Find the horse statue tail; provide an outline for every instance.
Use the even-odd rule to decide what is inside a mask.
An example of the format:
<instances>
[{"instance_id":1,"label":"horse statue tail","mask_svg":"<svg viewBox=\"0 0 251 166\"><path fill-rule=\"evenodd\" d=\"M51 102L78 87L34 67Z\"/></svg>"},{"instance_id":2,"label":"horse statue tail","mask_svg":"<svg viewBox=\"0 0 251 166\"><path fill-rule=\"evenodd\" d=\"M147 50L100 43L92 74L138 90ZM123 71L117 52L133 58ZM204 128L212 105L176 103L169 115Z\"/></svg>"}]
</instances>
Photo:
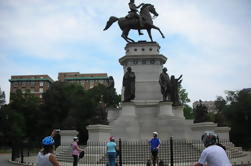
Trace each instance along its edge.
<instances>
[{"instance_id":1,"label":"horse statue tail","mask_svg":"<svg viewBox=\"0 0 251 166\"><path fill-rule=\"evenodd\" d=\"M118 18L113 16L111 16L109 20L110 21L107 21L106 27L103 29L104 31L108 29L114 22L118 21Z\"/></svg>"}]
</instances>

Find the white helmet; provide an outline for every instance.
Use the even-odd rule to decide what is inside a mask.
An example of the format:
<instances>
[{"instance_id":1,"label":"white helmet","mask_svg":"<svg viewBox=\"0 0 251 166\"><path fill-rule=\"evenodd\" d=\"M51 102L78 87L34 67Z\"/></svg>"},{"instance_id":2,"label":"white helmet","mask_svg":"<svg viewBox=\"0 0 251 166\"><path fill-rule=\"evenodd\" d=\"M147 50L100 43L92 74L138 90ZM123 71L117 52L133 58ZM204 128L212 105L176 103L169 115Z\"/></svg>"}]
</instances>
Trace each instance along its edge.
<instances>
[{"instance_id":1,"label":"white helmet","mask_svg":"<svg viewBox=\"0 0 251 166\"><path fill-rule=\"evenodd\" d=\"M155 131L155 132L152 133L157 136L158 134L159 133Z\"/></svg>"},{"instance_id":2,"label":"white helmet","mask_svg":"<svg viewBox=\"0 0 251 166\"><path fill-rule=\"evenodd\" d=\"M218 135L213 131L205 131L201 138L201 139L203 142L205 147L208 147L209 145L213 145L217 143Z\"/></svg>"}]
</instances>

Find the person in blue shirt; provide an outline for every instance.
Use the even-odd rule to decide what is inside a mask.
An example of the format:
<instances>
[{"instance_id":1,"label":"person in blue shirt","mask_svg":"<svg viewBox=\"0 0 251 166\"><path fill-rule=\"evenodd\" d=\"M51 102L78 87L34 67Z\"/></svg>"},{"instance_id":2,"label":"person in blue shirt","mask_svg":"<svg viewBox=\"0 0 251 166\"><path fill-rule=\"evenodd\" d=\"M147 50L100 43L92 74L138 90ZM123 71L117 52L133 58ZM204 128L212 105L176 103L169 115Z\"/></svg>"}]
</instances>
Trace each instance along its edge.
<instances>
[{"instance_id":1,"label":"person in blue shirt","mask_svg":"<svg viewBox=\"0 0 251 166\"><path fill-rule=\"evenodd\" d=\"M111 136L109 139L110 140L107 144L107 151L108 159L109 163L108 161L108 166L115 166L116 152L118 149L117 150L117 145L116 145L114 137Z\"/></svg>"},{"instance_id":2,"label":"person in blue shirt","mask_svg":"<svg viewBox=\"0 0 251 166\"><path fill-rule=\"evenodd\" d=\"M161 144L159 137L158 139L158 134L155 130L155 132L153 132L153 138L149 141L151 153L152 155L153 166L155 166L155 163L158 163L158 151L160 146L160 142Z\"/></svg>"}]
</instances>

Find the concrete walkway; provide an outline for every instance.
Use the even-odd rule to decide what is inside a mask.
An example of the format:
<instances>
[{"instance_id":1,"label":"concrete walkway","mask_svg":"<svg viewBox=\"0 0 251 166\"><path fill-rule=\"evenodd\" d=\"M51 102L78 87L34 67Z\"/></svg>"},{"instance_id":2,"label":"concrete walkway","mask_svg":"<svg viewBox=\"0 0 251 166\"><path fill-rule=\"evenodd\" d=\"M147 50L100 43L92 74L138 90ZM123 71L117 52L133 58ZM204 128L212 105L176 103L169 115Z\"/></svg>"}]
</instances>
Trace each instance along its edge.
<instances>
[{"instance_id":1,"label":"concrete walkway","mask_svg":"<svg viewBox=\"0 0 251 166\"><path fill-rule=\"evenodd\" d=\"M244 166L251 166L251 152L245 152L246 154L246 156L240 158L234 159L232 161L233 165ZM7 162L10 158L10 154L0 154L0 166L13 166L13 164ZM35 164L36 160L36 156L31 156L29 157L25 157L24 162L26 163L23 165L30 165ZM102 166L105 164L79 164L79 166L87 166L85 165L94 166ZM63 166L72 166L72 163L66 162L60 162L60 165ZM178 163L174 165L183 166L191 165L191 163ZM135 164L132 166L145 166L145 164ZM129 166L133 164L131 164L122 164L125 166Z\"/></svg>"},{"instance_id":2,"label":"concrete walkway","mask_svg":"<svg viewBox=\"0 0 251 166\"><path fill-rule=\"evenodd\" d=\"M13 166L13 164L12 164L7 161L11 158L11 154L4 153L3 155L1 152L0 157L0 166Z\"/></svg>"}]
</instances>

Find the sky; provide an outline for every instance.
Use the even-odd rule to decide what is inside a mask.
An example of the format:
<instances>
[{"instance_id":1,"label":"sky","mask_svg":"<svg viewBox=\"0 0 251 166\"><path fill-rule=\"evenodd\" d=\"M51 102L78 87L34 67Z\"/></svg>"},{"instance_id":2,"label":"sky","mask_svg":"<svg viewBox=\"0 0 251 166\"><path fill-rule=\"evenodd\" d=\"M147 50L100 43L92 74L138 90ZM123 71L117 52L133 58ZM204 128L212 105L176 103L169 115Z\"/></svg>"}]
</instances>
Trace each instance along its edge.
<instances>
[{"instance_id":1,"label":"sky","mask_svg":"<svg viewBox=\"0 0 251 166\"><path fill-rule=\"evenodd\" d=\"M102 31L110 16L123 17L129 12L128 4L129 0L32 0L0 0L0 87L6 93L7 103L9 99L10 84L8 80L13 75L47 74L56 81L58 72L104 73L114 76L116 92L121 93L123 71L122 67L117 60L126 54L124 50L126 43L120 36L121 32L116 22L106 31ZM205 100L215 100L217 96L224 96L225 90L238 90L251 87L251 0L150 0L135 0L136 5L143 3L153 3L159 15L154 21L154 25L158 26L167 38L163 39L157 31L152 30L154 40L161 45L160 53L169 58L163 67L167 67L169 74L178 76L183 73L182 87L186 89L192 102L200 99ZM146 31L144 36L138 36L135 30L128 35L135 40L149 40Z\"/></svg>"}]
</instances>

